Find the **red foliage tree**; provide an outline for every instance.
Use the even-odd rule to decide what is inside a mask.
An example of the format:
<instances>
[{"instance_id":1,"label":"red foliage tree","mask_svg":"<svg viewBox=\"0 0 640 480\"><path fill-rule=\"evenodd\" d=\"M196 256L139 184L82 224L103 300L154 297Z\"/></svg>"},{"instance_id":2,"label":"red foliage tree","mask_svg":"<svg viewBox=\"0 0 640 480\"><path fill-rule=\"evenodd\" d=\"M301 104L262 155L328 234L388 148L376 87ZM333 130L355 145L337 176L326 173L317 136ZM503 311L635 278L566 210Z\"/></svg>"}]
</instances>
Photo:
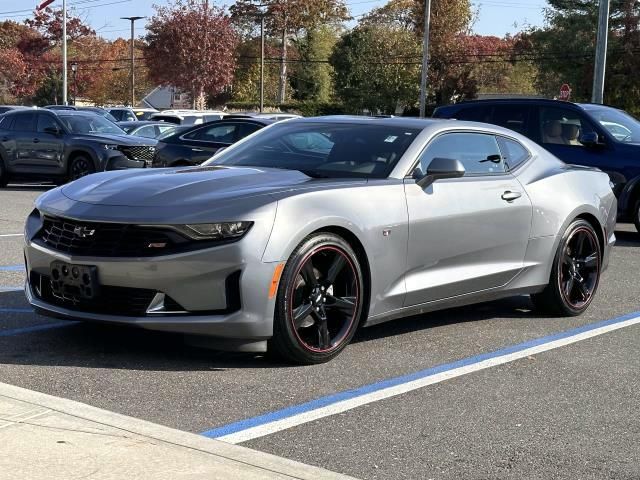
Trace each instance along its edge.
<instances>
[{"instance_id":1,"label":"red foliage tree","mask_svg":"<svg viewBox=\"0 0 640 480\"><path fill-rule=\"evenodd\" d=\"M236 62L234 54L238 39L229 17L221 9L196 0L177 0L166 7L156 7L156 14L147 26L149 32L146 38L148 43L145 53L150 79L162 85L174 86L191 94L195 106L204 106L204 95L214 96L220 93L232 83Z\"/></svg>"}]
</instances>

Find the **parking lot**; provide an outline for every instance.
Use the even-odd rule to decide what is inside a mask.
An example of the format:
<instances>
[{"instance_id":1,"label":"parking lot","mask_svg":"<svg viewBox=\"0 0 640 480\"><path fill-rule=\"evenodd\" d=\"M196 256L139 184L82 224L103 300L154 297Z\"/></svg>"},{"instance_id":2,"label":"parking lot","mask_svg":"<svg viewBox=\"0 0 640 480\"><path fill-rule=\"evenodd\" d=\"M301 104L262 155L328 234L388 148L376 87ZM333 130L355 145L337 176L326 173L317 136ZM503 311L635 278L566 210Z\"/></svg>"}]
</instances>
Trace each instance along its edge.
<instances>
[{"instance_id":1,"label":"parking lot","mask_svg":"<svg viewBox=\"0 0 640 480\"><path fill-rule=\"evenodd\" d=\"M584 316L570 318L543 317L532 310L527 296L399 320L362 330L342 354L329 364L296 368L260 355L216 352L183 345L181 336L47 319L32 313L20 288L24 280L21 230L34 199L48 187L12 186L0 191L0 381L88 404L179 429L237 442L245 446L365 479L553 478L640 479L640 354L640 325L629 321L639 309L640 236L632 225L619 225L609 270L604 275L595 301ZM339 409L339 400L353 403ZM526 355L535 346L543 348Z\"/></svg>"}]
</instances>

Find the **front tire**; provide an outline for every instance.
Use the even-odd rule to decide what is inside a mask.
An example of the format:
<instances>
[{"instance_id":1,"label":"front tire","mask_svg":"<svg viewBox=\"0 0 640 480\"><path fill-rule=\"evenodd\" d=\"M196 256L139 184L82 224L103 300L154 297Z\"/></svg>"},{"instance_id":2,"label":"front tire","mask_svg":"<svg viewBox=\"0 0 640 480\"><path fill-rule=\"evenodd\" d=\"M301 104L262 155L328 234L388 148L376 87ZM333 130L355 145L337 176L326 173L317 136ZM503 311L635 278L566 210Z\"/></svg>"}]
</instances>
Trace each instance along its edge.
<instances>
[{"instance_id":1,"label":"front tire","mask_svg":"<svg viewBox=\"0 0 640 480\"><path fill-rule=\"evenodd\" d=\"M85 176L96 172L95 167L91 159L84 155L76 155L71 161L69 165L69 170L68 177L69 181L73 181Z\"/></svg>"},{"instance_id":2,"label":"front tire","mask_svg":"<svg viewBox=\"0 0 640 480\"><path fill-rule=\"evenodd\" d=\"M364 291L362 270L355 252L343 238L329 233L319 233L306 238L294 251L283 270L277 296L273 338L270 343L271 350L288 361L301 364L317 364L326 362L337 356L351 340L358 326L363 309Z\"/></svg>"},{"instance_id":3,"label":"front tire","mask_svg":"<svg viewBox=\"0 0 640 480\"><path fill-rule=\"evenodd\" d=\"M582 314L588 307L592 301L598 287L601 270L601 251L596 233L590 223L583 220L576 220L568 228L562 238L555 256L549 283L543 292L530 296L536 308L551 314L561 316L576 316Z\"/></svg>"}]
</instances>

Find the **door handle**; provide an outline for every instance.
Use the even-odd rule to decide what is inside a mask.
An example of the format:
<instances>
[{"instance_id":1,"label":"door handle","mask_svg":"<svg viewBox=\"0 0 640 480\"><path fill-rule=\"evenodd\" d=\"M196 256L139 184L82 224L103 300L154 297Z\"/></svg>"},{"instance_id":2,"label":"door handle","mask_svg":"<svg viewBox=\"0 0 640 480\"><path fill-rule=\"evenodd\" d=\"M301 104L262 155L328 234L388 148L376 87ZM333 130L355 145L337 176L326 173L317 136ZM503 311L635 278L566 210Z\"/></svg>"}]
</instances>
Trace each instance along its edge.
<instances>
[{"instance_id":1,"label":"door handle","mask_svg":"<svg viewBox=\"0 0 640 480\"><path fill-rule=\"evenodd\" d=\"M33 143L38 143L40 142L39 138L34 138Z\"/></svg>"},{"instance_id":2,"label":"door handle","mask_svg":"<svg viewBox=\"0 0 640 480\"><path fill-rule=\"evenodd\" d=\"M202 152L205 150L197 148L195 148L190 149L194 152Z\"/></svg>"},{"instance_id":3,"label":"door handle","mask_svg":"<svg viewBox=\"0 0 640 480\"><path fill-rule=\"evenodd\" d=\"M501 198L507 202L511 202L521 197L522 194L520 192L506 191L502 194Z\"/></svg>"}]
</instances>

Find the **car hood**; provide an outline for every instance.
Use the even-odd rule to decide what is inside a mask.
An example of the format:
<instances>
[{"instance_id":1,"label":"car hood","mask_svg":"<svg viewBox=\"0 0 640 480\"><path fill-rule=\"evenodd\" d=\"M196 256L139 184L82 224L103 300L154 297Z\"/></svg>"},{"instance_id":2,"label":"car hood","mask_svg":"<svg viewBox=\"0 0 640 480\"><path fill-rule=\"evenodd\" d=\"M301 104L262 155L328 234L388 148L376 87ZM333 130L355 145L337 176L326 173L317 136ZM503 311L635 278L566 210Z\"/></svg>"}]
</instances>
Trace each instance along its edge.
<instances>
[{"instance_id":1,"label":"car hood","mask_svg":"<svg viewBox=\"0 0 640 480\"><path fill-rule=\"evenodd\" d=\"M64 196L74 201L97 205L139 207L167 207L200 204L217 206L230 200L305 188L330 188L331 184L348 182L349 184L366 182L358 179L340 180L331 179L323 180L314 180L300 172L293 170L245 167L229 167L212 166L208 167L159 169L135 169L101 173L82 178L63 187L61 191Z\"/></svg>"},{"instance_id":2,"label":"car hood","mask_svg":"<svg viewBox=\"0 0 640 480\"><path fill-rule=\"evenodd\" d=\"M73 134L74 139L96 142L112 145L131 146L154 146L157 144L157 140L153 139L131 136L124 133L122 135L108 134Z\"/></svg>"}]
</instances>

